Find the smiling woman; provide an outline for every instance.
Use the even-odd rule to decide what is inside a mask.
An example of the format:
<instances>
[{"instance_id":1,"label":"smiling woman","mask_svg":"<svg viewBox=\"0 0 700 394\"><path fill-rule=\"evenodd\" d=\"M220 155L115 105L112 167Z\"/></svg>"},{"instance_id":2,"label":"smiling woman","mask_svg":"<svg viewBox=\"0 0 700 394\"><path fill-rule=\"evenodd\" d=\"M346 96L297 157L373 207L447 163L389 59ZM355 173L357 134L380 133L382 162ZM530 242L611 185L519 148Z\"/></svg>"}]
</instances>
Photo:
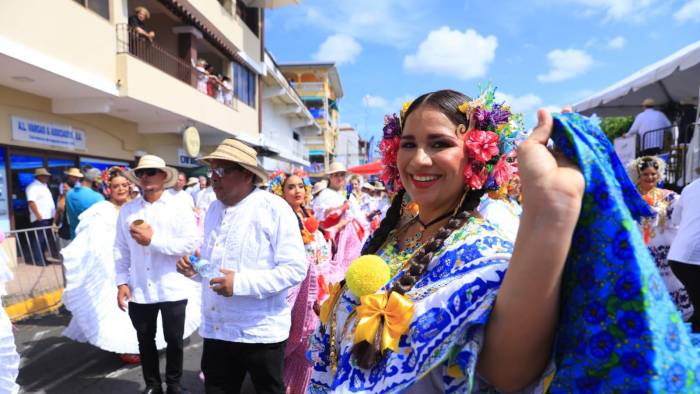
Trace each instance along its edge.
<instances>
[{"instance_id":1,"label":"smiling woman","mask_svg":"<svg viewBox=\"0 0 700 394\"><path fill-rule=\"evenodd\" d=\"M385 168L383 179L397 194L384 220L364 249L363 254L377 254L389 267L393 278L375 294L355 295L341 284L322 308L322 325L311 340L310 355L315 365L311 392L382 391L392 392L431 393L495 388L506 391L525 389L542 392L554 336L560 275L581 203L584 182L579 171L554 157L544 146L552 130L551 118L542 111L539 126L519 150L524 209L522 226L529 234L520 234L515 246L493 225L474 212L484 192L507 184L516 171L515 159L518 127L508 107L494 102L493 90L487 89L475 100L455 91L446 90L425 94L404 107L401 117L387 116L381 149ZM404 208L408 200L419 206L417 215ZM535 244L535 239L549 246L546 251Z\"/></svg>"}]
</instances>

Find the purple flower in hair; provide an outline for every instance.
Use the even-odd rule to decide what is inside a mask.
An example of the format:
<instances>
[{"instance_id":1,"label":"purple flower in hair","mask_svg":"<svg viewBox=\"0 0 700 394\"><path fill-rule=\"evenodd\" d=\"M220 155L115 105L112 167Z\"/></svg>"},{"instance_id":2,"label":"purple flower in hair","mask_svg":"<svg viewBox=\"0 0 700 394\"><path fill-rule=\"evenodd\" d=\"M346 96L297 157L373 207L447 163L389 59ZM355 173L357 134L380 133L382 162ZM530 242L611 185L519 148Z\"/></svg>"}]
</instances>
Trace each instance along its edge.
<instances>
[{"instance_id":1,"label":"purple flower in hair","mask_svg":"<svg viewBox=\"0 0 700 394\"><path fill-rule=\"evenodd\" d=\"M400 136L401 132L400 121L396 114L391 115L385 115L384 123L385 123L383 130L383 138L386 139L395 137Z\"/></svg>"},{"instance_id":2,"label":"purple flower in hair","mask_svg":"<svg viewBox=\"0 0 700 394\"><path fill-rule=\"evenodd\" d=\"M496 126L501 124L508 123L511 113L508 107L505 107L501 104L494 104L490 113L490 120L492 125Z\"/></svg>"}]
</instances>

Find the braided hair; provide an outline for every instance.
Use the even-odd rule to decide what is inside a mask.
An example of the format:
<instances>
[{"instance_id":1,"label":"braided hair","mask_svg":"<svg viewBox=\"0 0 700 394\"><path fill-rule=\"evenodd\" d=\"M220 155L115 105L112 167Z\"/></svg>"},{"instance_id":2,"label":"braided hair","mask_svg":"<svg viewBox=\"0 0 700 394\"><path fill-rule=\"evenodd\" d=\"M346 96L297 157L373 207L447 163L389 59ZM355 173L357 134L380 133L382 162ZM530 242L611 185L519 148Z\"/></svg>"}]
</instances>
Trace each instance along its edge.
<instances>
[{"instance_id":1,"label":"braided hair","mask_svg":"<svg viewBox=\"0 0 700 394\"><path fill-rule=\"evenodd\" d=\"M435 255L443 246L446 239L456 230L462 227L469 217L471 212L477 208L484 193L483 189L475 190L467 189L459 205L455 210L446 225L439 229L432 239L424 244L419 251L414 254L407 264L406 268L398 279L391 285L390 292L396 292L403 295L412 289L415 284L426 272L429 264ZM460 93L448 89L422 95L414 101L403 115L402 125L409 115L422 105L428 106L442 113L456 125L463 124L465 120L463 114L459 112L459 105L472 99ZM363 255L376 253L382 247L391 231L397 226L401 217L401 204L406 190L401 189L394 198L386 216L362 252ZM371 368L378 362L382 355L380 347L381 342L378 337L371 343L363 341L353 346L352 352L359 366L367 369ZM381 336L383 320L376 334Z\"/></svg>"}]
</instances>

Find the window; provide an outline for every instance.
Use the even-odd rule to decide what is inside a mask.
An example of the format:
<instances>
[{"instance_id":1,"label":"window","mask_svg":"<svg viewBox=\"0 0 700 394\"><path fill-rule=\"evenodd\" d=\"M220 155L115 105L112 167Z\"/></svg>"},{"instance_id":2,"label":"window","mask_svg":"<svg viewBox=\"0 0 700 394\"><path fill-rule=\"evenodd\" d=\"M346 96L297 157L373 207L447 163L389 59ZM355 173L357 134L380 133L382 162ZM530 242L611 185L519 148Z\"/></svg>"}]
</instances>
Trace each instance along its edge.
<instances>
[{"instance_id":1,"label":"window","mask_svg":"<svg viewBox=\"0 0 700 394\"><path fill-rule=\"evenodd\" d=\"M108 20L110 19L109 4L109 0L73 0L77 3L91 10L104 18Z\"/></svg>"},{"instance_id":2,"label":"window","mask_svg":"<svg viewBox=\"0 0 700 394\"><path fill-rule=\"evenodd\" d=\"M242 1L236 1L236 13L238 16L255 35L259 37L259 11L257 8L251 7L246 6Z\"/></svg>"},{"instance_id":3,"label":"window","mask_svg":"<svg viewBox=\"0 0 700 394\"><path fill-rule=\"evenodd\" d=\"M234 96L247 105L256 108L256 87L257 77L255 73L239 63L234 61L232 64L233 68L233 72Z\"/></svg>"}]
</instances>

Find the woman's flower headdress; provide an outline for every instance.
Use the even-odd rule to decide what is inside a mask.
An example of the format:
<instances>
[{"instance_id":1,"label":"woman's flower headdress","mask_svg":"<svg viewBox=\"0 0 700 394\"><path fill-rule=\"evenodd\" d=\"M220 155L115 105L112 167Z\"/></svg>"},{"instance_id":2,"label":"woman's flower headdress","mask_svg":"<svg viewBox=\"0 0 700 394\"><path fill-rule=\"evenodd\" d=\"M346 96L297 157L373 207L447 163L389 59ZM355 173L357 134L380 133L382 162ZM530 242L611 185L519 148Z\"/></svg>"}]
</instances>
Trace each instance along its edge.
<instances>
[{"instance_id":1,"label":"woman's flower headdress","mask_svg":"<svg viewBox=\"0 0 700 394\"><path fill-rule=\"evenodd\" d=\"M464 124L459 125L459 130L464 139L464 148L468 161L463 174L465 183L472 189L498 190L502 185L507 184L511 177L517 173L516 147L524 138L522 116L518 114L513 114L509 106L495 102L495 89L489 84L485 89L481 89L479 98L460 104L459 111L465 115ZM385 116L385 124L383 130L383 138L379 147L384 167L381 177L384 182L394 190L402 189L397 164L397 158L402 124L405 120L404 115L411 103L403 105L400 119L396 114Z\"/></svg>"},{"instance_id":2,"label":"woman's flower headdress","mask_svg":"<svg viewBox=\"0 0 700 394\"><path fill-rule=\"evenodd\" d=\"M665 180L666 174L666 165L665 161L655 156L642 156L629 162L626 167L628 175L635 185L639 184L640 175L646 167L650 166L657 170L659 182Z\"/></svg>"},{"instance_id":3,"label":"woman's flower headdress","mask_svg":"<svg viewBox=\"0 0 700 394\"><path fill-rule=\"evenodd\" d=\"M270 175L269 190L273 193L283 198L284 193L283 188L284 183L289 175L294 175L298 176L302 179L304 184L305 194L305 199L304 203L307 204L311 201L311 195L312 185L308 176L303 170L297 170L289 174L281 170L277 170Z\"/></svg>"}]
</instances>

